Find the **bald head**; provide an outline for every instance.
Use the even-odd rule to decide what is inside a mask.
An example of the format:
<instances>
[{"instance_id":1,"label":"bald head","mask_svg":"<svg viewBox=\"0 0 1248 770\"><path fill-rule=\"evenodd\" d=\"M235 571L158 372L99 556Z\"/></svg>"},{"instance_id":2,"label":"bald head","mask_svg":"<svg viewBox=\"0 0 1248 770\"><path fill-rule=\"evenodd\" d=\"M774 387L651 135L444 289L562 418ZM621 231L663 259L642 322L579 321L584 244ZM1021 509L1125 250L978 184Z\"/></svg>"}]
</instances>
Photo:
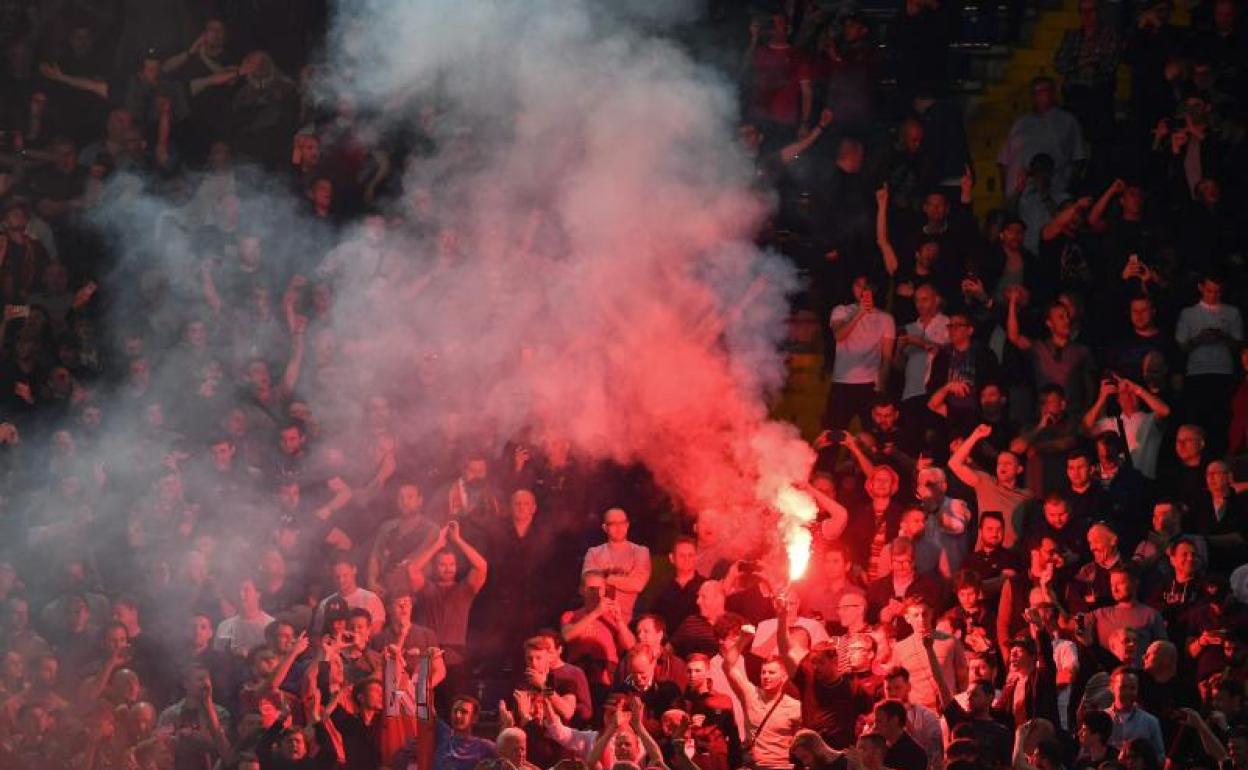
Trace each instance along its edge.
<instances>
[{"instance_id":1,"label":"bald head","mask_svg":"<svg viewBox=\"0 0 1248 770\"><path fill-rule=\"evenodd\" d=\"M1151 642L1145 653L1144 660L1144 669L1157 678L1169 678L1177 671L1178 657L1177 647L1171 642L1163 640Z\"/></svg>"}]
</instances>

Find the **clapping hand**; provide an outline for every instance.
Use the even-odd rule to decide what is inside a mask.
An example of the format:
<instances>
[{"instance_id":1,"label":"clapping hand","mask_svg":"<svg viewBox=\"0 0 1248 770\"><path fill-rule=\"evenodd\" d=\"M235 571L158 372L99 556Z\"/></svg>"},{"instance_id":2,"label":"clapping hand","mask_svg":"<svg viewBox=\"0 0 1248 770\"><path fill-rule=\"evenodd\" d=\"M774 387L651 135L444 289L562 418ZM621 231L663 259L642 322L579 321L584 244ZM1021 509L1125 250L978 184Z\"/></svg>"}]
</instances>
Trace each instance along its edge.
<instances>
[{"instance_id":1,"label":"clapping hand","mask_svg":"<svg viewBox=\"0 0 1248 770\"><path fill-rule=\"evenodd\" d=\"M499 725L500 729L508 729L516 726L516 718L508 708L504 700L500 700L498 703Z\"/></svg>"},{"instance_id":2,"label":"clapping hand","mask_svg":"<svg viewBox=\"0 0 1248 770\"><path fill-rule=\"evenodd\" d=\"M971 384L964 379L955 378L948 381L946 388L951 393L959 397L965 397L969 395L971 390Z\"/></svg>"}]
</instances>

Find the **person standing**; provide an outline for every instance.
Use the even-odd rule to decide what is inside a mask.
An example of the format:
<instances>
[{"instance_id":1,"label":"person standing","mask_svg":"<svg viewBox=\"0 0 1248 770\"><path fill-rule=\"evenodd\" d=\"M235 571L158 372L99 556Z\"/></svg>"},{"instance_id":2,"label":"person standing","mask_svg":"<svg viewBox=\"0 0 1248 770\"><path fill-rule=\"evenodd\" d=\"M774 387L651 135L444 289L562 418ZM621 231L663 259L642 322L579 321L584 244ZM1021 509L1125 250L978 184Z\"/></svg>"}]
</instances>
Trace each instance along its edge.
<instances>
[{"instance_id":1,"label":"person standing","mask_svg":"<svg viewBox=\"0 0 1248 770\"><path fill-rule=\"evenodd\" d=\"M747 738L742 748L751 767L761 770L786 770L793 766L789 756L789 746L801 726L801 702L784 692L789 678L779 657L772 657L762 664L759 674L760 684L754 686L737 663L742 652L737 645L726 645L723 650L725 671L732 689L744 709Z\"/></svg>"},{"instance_id":2,"label":"person standing","mask_svg":"<svg viewBox=\"0 0 1248 770\"><path fill-rule=\"evenodd\" d=\"M630 520L627 512L620 508L611 508L604 513L602 527L607 537L607 541L588 550L583 561L582 575L593 572L605 575L604 597L614 600L625 624L631 619L637 599L649 580L651 569L650 553L647 547L628 541Z\"/></svg>"},{"instance_id":3,"label":"person standing","mask_svg":"<svg viewBox=\"0 0 1248 770\"><path fill-rule=\"evenodd\" d=\"M875 395L886 391L896 336L894 317L875 306L875 291L867 275L859 275L852 284L854 303L835 306L830 317L830 326L835 338L836 348L832 371L832 383L829 390L823 421L825 428L844 429L855 415L866 426L870 408Z\"/></svg>"},{"instance_id":4,"label":"person standing","mask_svg":"<svg viewBox=\"0 0 1248 770\"><path fill-rule=\"evenodd\" d=\"M468 621L472 606L488 575L488 564L484 556L462 537L459 522L452 520L442 527L434 541L421 552L409 565L410 580L417 591L418 622L432 630L445 652L449 676L459 676L456 668L466 661ZM463 579L458 578L459 565L456 553L447 546L454 546L469 563L469 571ZM434 566L432 581L427 580L424 574L425 568L432 560Z\"/></svg>"},{"instance_id":5,"label":"person standing","mask_svg":"<svg viewBox=\"0 0 1248 770\"><path fill-rule=\"evenodd\" d=\"M1199 283L1200 301L1182 310L1177 321L1175 336L1187 359L1184 387L1185 405L1189 420L1203 428L1212 455L1219 456L1226 448L1226 410L1234 390L1235 349L1244 339L1242 317L1239 308L1222 303L1223 279L1212 273L1207 273Z\"/></svg>"}]
</instances>

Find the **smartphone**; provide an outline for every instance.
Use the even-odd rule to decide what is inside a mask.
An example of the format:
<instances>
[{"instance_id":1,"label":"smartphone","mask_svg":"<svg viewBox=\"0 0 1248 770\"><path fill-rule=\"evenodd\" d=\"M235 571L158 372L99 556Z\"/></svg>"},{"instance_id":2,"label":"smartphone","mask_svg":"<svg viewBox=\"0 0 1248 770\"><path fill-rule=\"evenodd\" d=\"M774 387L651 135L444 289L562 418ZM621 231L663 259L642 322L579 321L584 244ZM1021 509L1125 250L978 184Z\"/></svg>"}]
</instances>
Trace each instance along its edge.
<instances>
[{"instance_id":1,"label":"smartphone","mask_svg":"<svg viewBox=\"0 0 1248 770\"><path fill-rule=\"evenodd\" d=\"M604 593L606 598L609 599L614 600L616 597L617 590L615 586L606 586Z\"/></svg>"},{"instance_id":2,"label":"smartphone","mask_svg":"<svg viewBox=\"0 0 1248 770\"><path fill-rule=\"evenodd\" d=\"M587 587L587 602L588 606L593 607L597 606L601 600L601 587L595 586Z\"/></svg>"},{"instance_id":3,"label":"smartphone","mask_svg":"<svg viewBox=\"0 0 1248 770\"><path fill-rule=\"evenodd\" d=\"M847 432L843 430L832 430L828 431L828 439L834 443L839 444L845 440L847 435Z\"/></svg>"}]
</instances>

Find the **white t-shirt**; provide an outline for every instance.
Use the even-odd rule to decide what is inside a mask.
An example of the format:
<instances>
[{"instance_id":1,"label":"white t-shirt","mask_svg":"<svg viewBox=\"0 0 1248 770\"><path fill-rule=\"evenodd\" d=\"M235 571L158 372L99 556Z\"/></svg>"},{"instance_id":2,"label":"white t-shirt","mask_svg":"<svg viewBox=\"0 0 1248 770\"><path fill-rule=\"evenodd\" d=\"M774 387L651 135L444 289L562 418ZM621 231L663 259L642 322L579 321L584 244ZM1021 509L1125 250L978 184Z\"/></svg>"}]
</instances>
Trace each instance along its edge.
<instances>
[{"instance_id":1,"label":"white t-shirt","mask_svg":"<svg viewBox=\"0 0 1248 770\"><path fill-rule=\"evenodd\" d=\"M1139 411L1130 416L1122 415L1122 421L1126 434L1125 438L1133 465L1141 474L1150 479L1155 479L1158 455L1162 442L1162 432L1157 423L1155 413ZM1106 431L1118 432L1117 419L1109 417L1099 419L1094 428L1094 435Z\"/></svg>"},{"instance_id":2,"label":"white t-shirt","mask_svg":"<svg viewBox=\"0 0 1248 770\"><path fill-rule=\"evenodd\" d=\"M1055 161L1055 167L1050 188L1056 192L1068 191L1075 163L1088 158L1088 148L1077 120L1071 113L1056 107L1042 114L1029 112L1019 117L1011 127L998 155L998 164L1006 167L1007 177L1004 189L1014 190L1019 177L1037 154L1046 153Z\"/></svg>"},{"instance_id":3,"label":"white t-shirt","mask_svg":"<svg viewBox=\"0 0 1248 770\"><path fill-rule=\"evenodd\" d=\"M883 343L885 339L896 339L894 318L886 312L876 309L858 322L845 339L837 341L832 381L843 384L875 384L880 370ZM848 320L859 310L856 304L836 306L832 311L830 321L834 325Z\"/></svg>"},{"instance_id":4,"label":"white t-shirt","mask_svg":"<svg viewBox=\"0 0 1248 770\"><path fill-rule=\"evenodd\" d=\"M1198 301L1195 305L1182 309L1176 327L1176 339L1182 346L1206 329L1218 328L1235 340L1243 341L1242 317L1238 308L1225 304L1210 306ZM1194 375L1217 374L1228 375L1233 374L1235 363L1228 346L1221 344L1207 344L1192 349L1188 356L1186 374L1190 376Z\"/></svg>"},{"instance_id":5,"label":"white t-shirt","mask_svg":"<svg viewBox=\"0 0 1248 770\"><path fill-rule=\"evenodd\" d=\"M903 354L905 358L905 376L902 400L924 395L935 355L935 351L930 352L916 344L906 348ZM925 328L917 319L904 327L905 334L912 339L943 346L949 344L948 327L948 317L938 312L928 323Z\"/></svg>"},{"instance_id":6,"label":"white t-shirt","mask_svg":"<svg viewBox=\"0 0 1248 770\"><path fill-rule=\"evenodd\" d=\"M214 639L214 648L241 656L246 656L254 647L265 644L264 630L276 619L266 613L262 612L256 620L248 621L237 615L225 619L218 625Z\"/></svg>"},{"instance_id":7,"label":"white t-shirt","mask_svg":"<svg viewBox=\"0 0 1248 770\"><path fill-rule=\"evenodd\" d=\"M768 618L761 621L757 626L753 642L751 646L751 652L765 659L778 654L778 624L776 618ZM825 626L814 619L798 617L792 624L804 628L811 636L811 648L829 639Z\"/></svg>"},{"instance_id":8,"label":"white t-shirt","mask_svg":"<svg viewBox=\"0 0 1248 770\"><path fill-rule=\"evenodd\" d=\"M372 630L374 634L379 633L385 624L386 616L384 605L379 597L374 593L362 587L357 587L353 592L341 597L350 609L362 608L369 612L372 620ZM322 628L325 609L329 601L341 595L335 592L321 601L316 610L313 628Z\"/></svg>"}]
</instances>

